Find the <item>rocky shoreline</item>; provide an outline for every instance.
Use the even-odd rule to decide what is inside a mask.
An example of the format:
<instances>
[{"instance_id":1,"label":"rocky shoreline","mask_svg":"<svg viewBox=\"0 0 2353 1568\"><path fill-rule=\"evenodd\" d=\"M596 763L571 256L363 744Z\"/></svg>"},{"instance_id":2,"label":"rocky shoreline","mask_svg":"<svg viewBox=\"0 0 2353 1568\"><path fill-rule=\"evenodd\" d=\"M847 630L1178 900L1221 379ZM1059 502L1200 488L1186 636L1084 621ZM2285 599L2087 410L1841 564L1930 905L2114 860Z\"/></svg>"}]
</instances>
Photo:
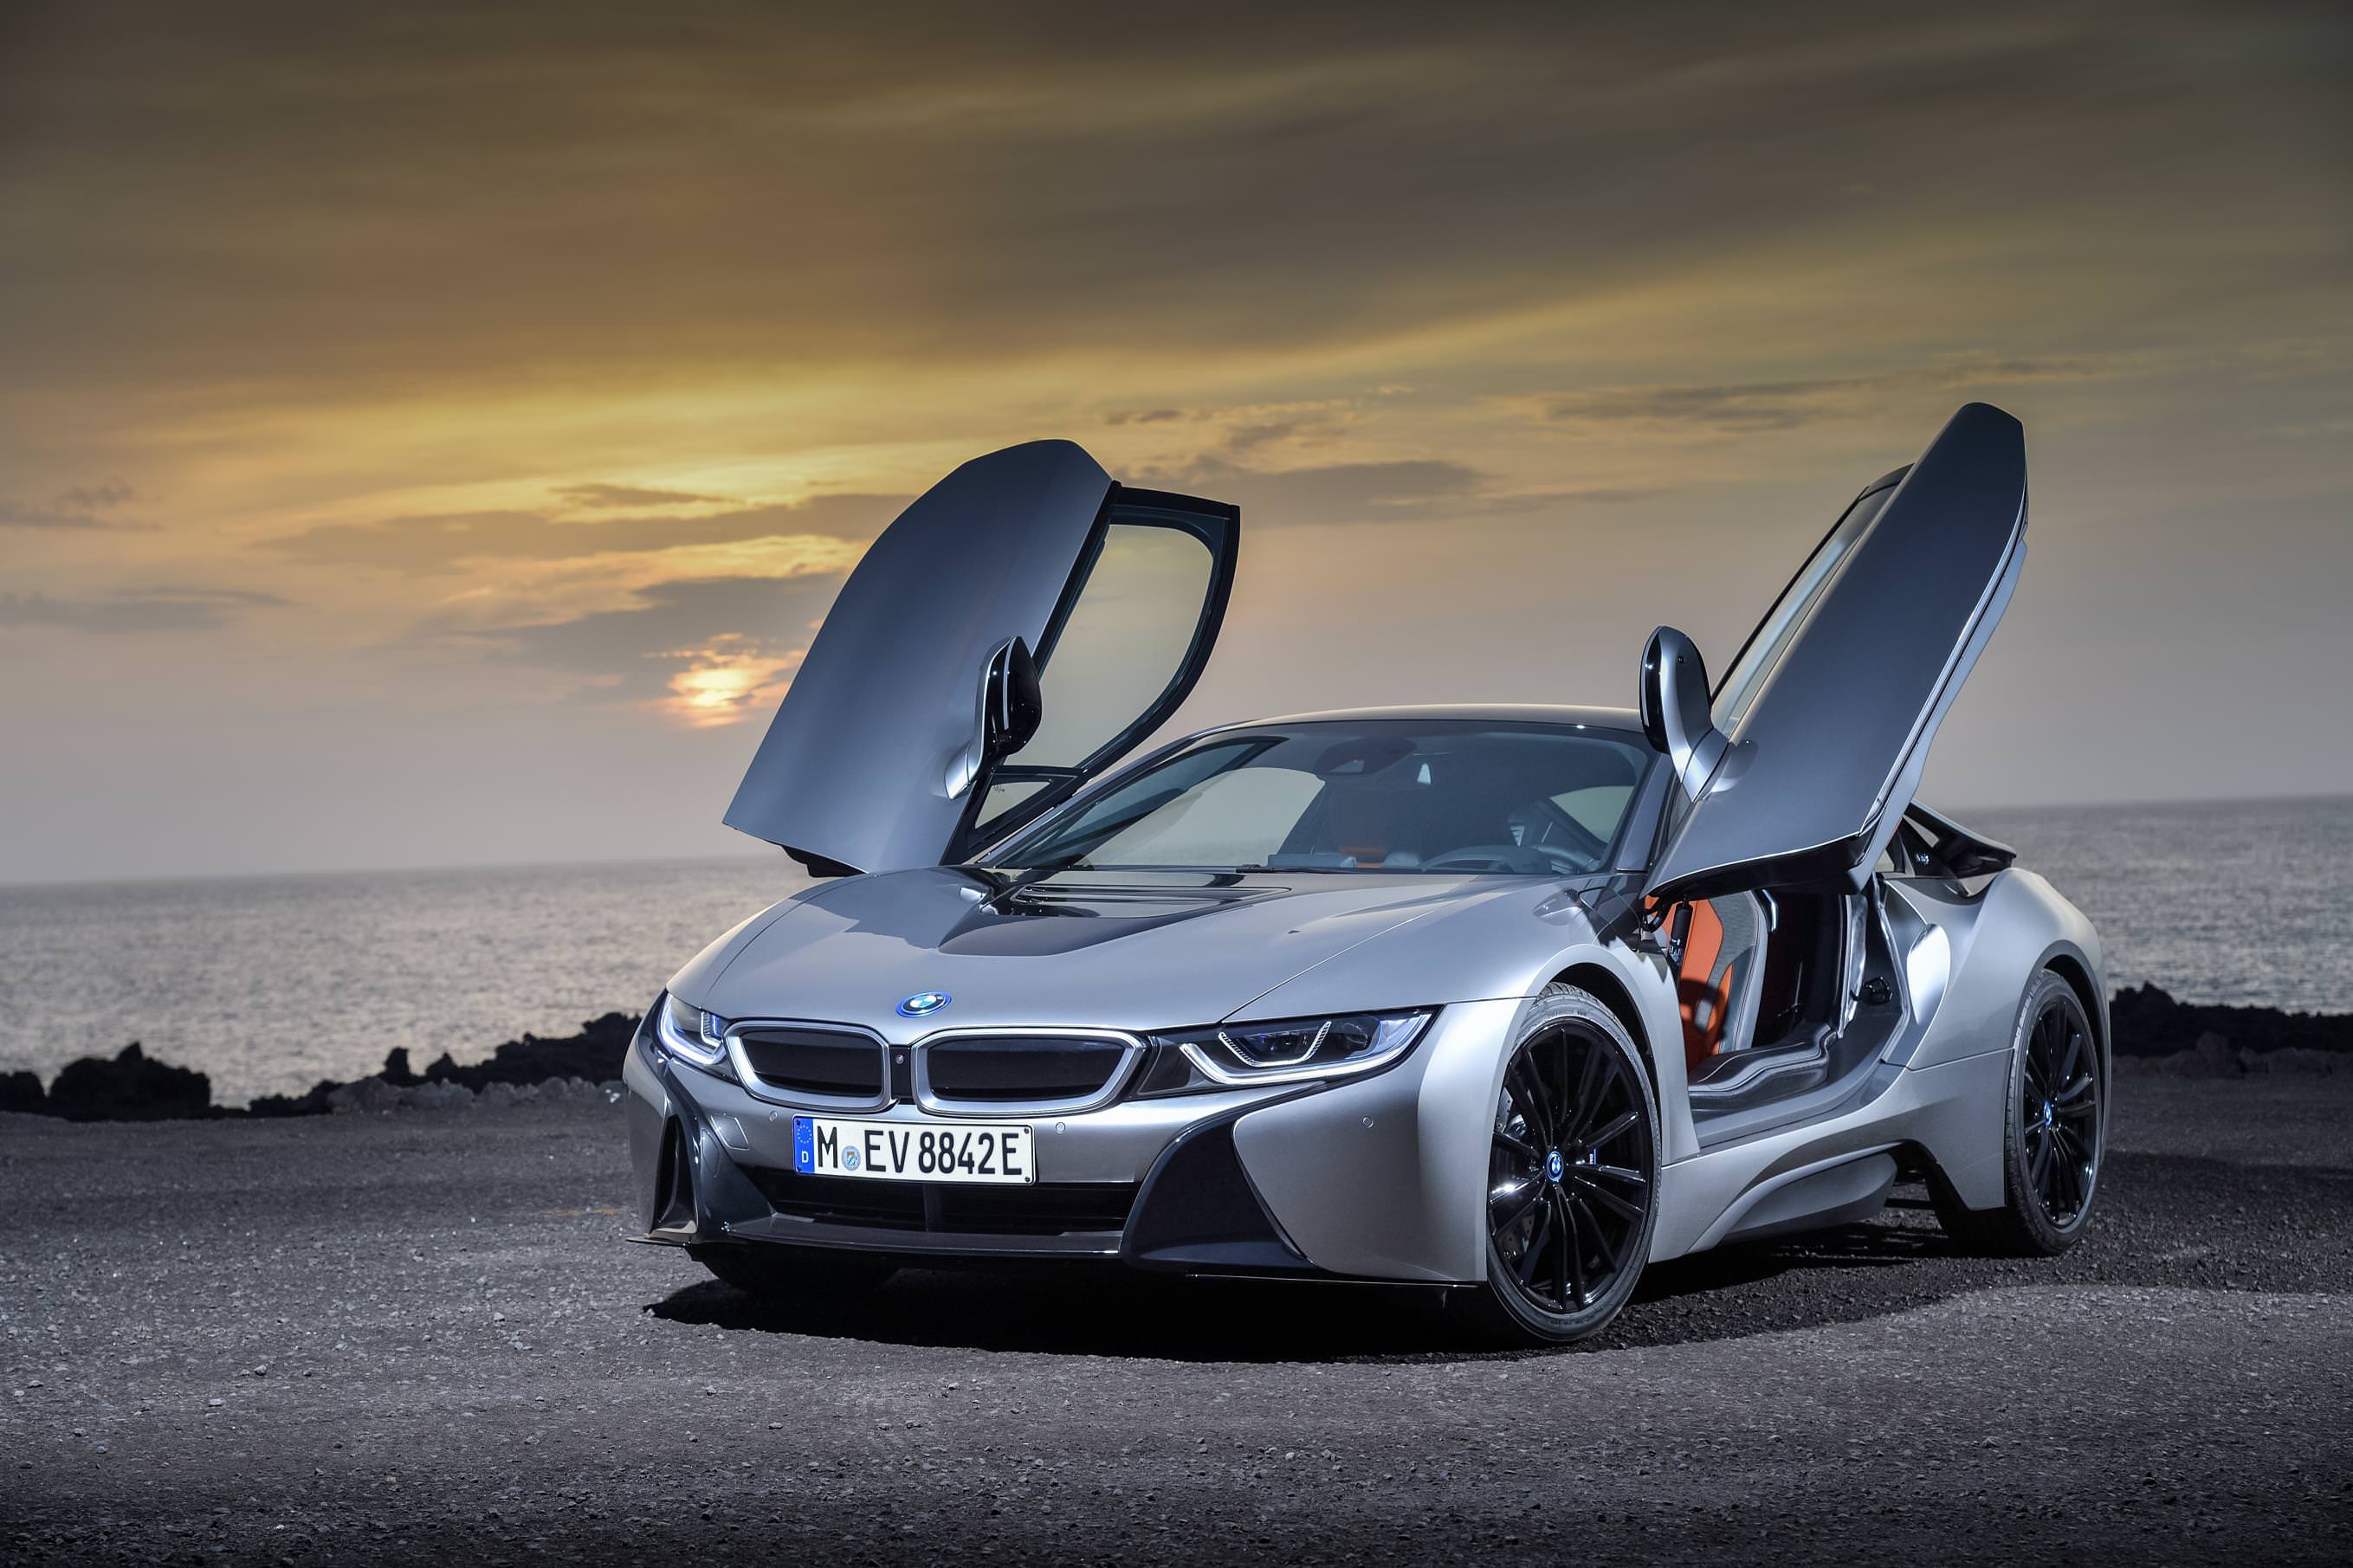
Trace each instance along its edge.
<instances>
[{"instance_id":1,"label":"rocky shoreline","mask_svg":"<svg viewBox=\"0 0 2353 1568\"><path fill-rule=\"evenodd\" d=\"M378 1074L353 1081L323 1080L300 1096L264 1096L241 1108L213 1104L208 1075L146 1056L136 1041L112 1058L85 1057L69 1064L47 1086L31 1071L0 1074L0 1111L45 1115L79 1121L290 1117L413 1109L462 1109L575 1096L617 1095L624 1054L640 1022L638 1016L615 1012L584 1023L578 1035L545 1038L527 1034L500 1046L485 1061L459 1066L446 1052L417 1073L406 1048L393 1048Z\"/></svg>"},{"instance_id":2,"label":"rocky shoreline","mask_svg":"<svg viewBox=\"0 0 2353 1568\"><path fill-rule=\"evenodd\" d=\"M68 1065L46 1086L29 1071L0 1074L0 1110L88 1121L280 1117L506 1106L536 1100L617 1096L620 1067L639 1016L615 1012L586 1022L575 1036L544 1038L530 1035L502 1044L484 1061L460 1066L445 1052L420 1072L412 1068L406 1048L393 1049L380 1073L352 1082L322 1081L301 1096L267 1095L242 1108L213 1104L208 1075L146 1056L136 1041L112 1058L87 1057ZM2116 1057L2133 1070L2165 1076L2227 1079L2270 1075L2353 1076L2353 1015L2301 1014L2265 1007L2184 1004L2153 984L2119 991L2110 1003Z\"/></svg>"}]
</instances>

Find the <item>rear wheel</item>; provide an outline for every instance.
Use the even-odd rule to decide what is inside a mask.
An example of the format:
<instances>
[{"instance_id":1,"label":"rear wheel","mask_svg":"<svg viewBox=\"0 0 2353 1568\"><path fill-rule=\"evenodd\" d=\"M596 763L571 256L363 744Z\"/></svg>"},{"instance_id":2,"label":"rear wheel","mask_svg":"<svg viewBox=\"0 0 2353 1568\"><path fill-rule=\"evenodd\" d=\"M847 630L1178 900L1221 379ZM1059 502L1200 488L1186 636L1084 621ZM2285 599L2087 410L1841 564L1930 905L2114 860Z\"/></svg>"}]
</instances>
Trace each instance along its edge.
<instances>
[{"instance_id":1,"label":"rear wheel","mask_svg":"<svg viewBox=\"0 0 2353 1568\"><path fill-rule=\"evenodd\" d=\"M817 1302L839 1300L880 1286L896 1271L891 1261L852 1254L767 1246L744 1245L696 1250L695 1257L715 1278L746 1294L765 1300Z\"/></svg>"},{"instance_id":2,"label":"rear wheel","mask_svg":"<svg viewBox=\"0 0 2353 1568\"><path fill-rule=\"evenodd\" d=\"M2053 1256L2074 1245L2087 1227L2097 1189L2106 1112L2105 1079L2098 1044L2081 1000L2063 977L2045 970L2031 984L2021 1002L2013 1046L2004 1121L2004 1197L2000 1206L1968 1211L1940 1176L1931 1180L1931 1193L1942 1227L1957 1241L1974 1249L2011 1256Z\"/></svg>"},{"instance_id":3,"label":"rear wheel","mask_svg":"<svg viewBox=\"0 0 2353 1568\"><path fill-rule=\"evenodd\" d=\"M1603 1328L1630 1298L1646 1259L1655 1222L1659 1114L1648 1075L1622 1023L1590 994L1558 984L1539 997L1524 1023L1505 1068L1495 1108L1486 1192L1487 1285L1465 1300L1475 1321L1491 1334L1517 1343L1558 1344L1581 1339Z\"/></svg>"}]
</instances>

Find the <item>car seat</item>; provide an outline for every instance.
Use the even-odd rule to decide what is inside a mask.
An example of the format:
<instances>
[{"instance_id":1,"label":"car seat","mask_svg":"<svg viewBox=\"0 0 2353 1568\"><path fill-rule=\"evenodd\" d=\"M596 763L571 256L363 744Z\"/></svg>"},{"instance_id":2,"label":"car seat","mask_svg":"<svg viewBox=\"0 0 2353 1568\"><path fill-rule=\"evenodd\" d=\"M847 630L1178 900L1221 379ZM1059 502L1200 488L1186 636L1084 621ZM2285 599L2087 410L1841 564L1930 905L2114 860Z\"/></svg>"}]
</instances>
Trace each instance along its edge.
<instances>
[{"instance_id":1,"label":"car seat","mask_svg":"<svg viewBox=\"0 0 2353 1568\"><path fill-rule=\"evenodd\" d=\"M1746 1048L1752 1042L1758 995L1752 980L1761 950L1762 923L1756 901L1746 894L1694 903L1677 977L1678 1002L1683 1027L1687 1074L1696 1075L1707 1059L1725 1052Z\"/></svg>"}]
</instances>

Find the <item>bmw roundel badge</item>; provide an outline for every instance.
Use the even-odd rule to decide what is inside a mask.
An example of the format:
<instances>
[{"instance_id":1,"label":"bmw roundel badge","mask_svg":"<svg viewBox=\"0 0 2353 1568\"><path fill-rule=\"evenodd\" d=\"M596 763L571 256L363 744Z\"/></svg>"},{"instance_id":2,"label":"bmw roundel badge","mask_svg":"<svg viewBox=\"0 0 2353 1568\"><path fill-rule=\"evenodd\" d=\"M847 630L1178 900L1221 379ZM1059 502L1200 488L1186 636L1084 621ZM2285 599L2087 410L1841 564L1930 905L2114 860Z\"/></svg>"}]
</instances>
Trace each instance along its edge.
<instances>
[{"instance_id":1,"label":"bmw roundel badge","mask_svg":"<svg viewBox=\"0 0 2353 1568\"><path fill-rule=\"evenodd\" d=\"M933 991L912 994L900 1001L896 1010L901 1016L913 1017L923 1016L937 1012L948 1005L952 998L947 994Z\"/></svg>"}]
</instances>

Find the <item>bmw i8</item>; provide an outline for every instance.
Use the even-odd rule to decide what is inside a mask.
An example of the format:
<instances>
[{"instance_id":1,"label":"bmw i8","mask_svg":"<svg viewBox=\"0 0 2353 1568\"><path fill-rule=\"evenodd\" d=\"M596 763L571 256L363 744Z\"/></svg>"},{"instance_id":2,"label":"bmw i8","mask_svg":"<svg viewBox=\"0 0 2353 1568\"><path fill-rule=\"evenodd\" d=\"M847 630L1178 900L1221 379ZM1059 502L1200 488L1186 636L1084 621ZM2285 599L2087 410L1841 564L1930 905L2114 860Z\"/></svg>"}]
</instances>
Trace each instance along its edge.
<instances>
[{"instance_id":1,"label":"bmw i8","mask_svg":"<svg viewBox=\"0 0 2353 1568\"><path fill-rule=\"evenodd\" d=\"M1968 1247L2048 1256L2074 1243L2094 1210L2110 1092L2102 951L2090 922L2013 854L1915 798L1930 742L2020 581L2028 521L2024 432L2005 412L1963 406L1916 460L1857 492L1715 681L1691 638L1662 626L1641 653L1634 707L1383 707L1229 723L1134 752L1172 721L1216 643L1239 563L1240 512L1214 500L1123 486L1076 445L1039 441L974 459L908 506L846 580L744 775L725 820L789 853L812 879L687 963L651 1006L627 1058L628 1121L643 1238L684 1248L721 1279L761 1294L839 1294L902 1268L1082 1259L1145 1270L1429 1285L1506 1340L1565 1343L1607 1325L1651 1262L1874 1215L1901 1179L1923 1181L1942 1226Z\"/></svg>"}]
</instances>

